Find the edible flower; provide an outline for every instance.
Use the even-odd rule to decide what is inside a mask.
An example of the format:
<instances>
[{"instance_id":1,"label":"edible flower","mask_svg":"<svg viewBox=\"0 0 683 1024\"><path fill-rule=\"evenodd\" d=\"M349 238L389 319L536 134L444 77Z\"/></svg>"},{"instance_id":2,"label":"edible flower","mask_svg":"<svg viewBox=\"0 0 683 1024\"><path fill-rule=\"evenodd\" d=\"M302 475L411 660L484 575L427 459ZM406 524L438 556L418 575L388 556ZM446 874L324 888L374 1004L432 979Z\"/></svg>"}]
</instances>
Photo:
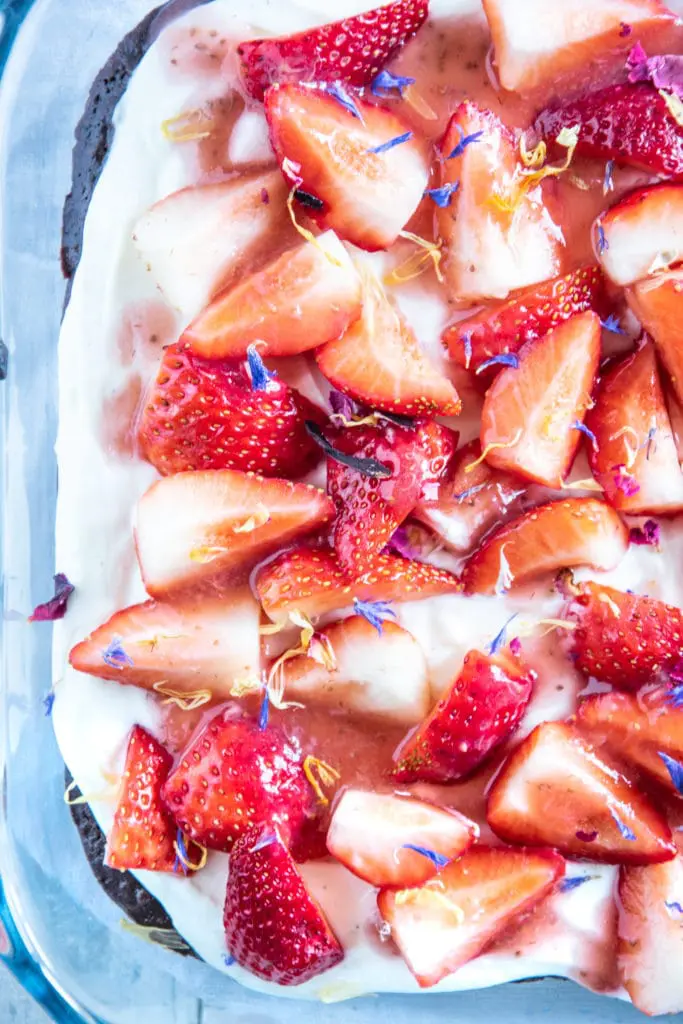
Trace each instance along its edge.
<instances>
[{"instance_id":1,"label":"edible flower","mask_svg":"<svg viewBox=\"0 0 683 1024\"><path fill-rule=\"evenodd\" d=\"M55 698L55 693L51 690L46 696L43 700L44 713L46 717L50 717L52 714Z\"/></svg>"},{"instance_id":2,"label":"edible flower","mask_svg":"<svg viewBox=\"0 0 683 1024\"><path fill-rule=\"evenodd\" d=\"M462 340L465 359L465 369L469 370L472 357L472 331L465 331L462 336Z\"/></svg>"},{"instance_id":3,"label":"edible flower","mask_svg":"<svg viewBox=\"0 0 683 1024\"><path fill-rule=\"evenodd\" d=\"M209 137L216 128L216 121L211 115L200 108L185 111L172 118L162 121L161 126L162 133L167 140L174 143L180 143L190 141L198 141Z\"/></svg>"},{"instance_id":4,"label":"edible flower","mask_svg":"<svg viewBox=\"0 0 683 1024\"><path fill-rule=\"evenodd\" d=\"M211 701L213 696L212 691L208 689L200 689L192 691L187 691L177 690L169 686L166 681L162 680L153 684L153 690L166 698L162 703L166 705L173 704L183 711L193 711L203 706Z\"/></svg>"},{"instance_id":5,"label":"edible flower","mask_svg":"<svg viewBox=\"0 0 683 1024\"><path fill-rule=\"evenodd\" d=\"M338 81L333 81L325 84L323 88L326 92L354 117L363 122L363 117L355 101L342 84Z\"/></svg>"},{"instance_id":6,"label":"edible flower","mask_svg":"<svg viewBox=\"0 0 683 1024\"><path fill-rule=\"evenodd\" d=\"M479 365L475 372L478 375L492 366L498 365L516 369L519 367L519 357L513 353L502 353L488 359Z\"/></svg>"},{"instance_id":7,"label":"edible flower","mask_svg":"<svg viewBox=\"0 0 683 1024\"><path fill-rule=\"evenodd\" d=\"M665 906L670 912L673 911L679 915L683 915L683 907L680 902L674 901L665 901Z\"/></svg>"},{"instance_id":8,"label":"edible flower","mask_svg":"<svg viewBox=\"0 0 683 1024\"><path fill-rule=\"evenodd\" d=\"M401 848L413 851L430 860L433 865L438 869L445 867L450 863L450 858L430 849L418 845L410 844L404 844Z\"/></svg>"},{"instance_id":9,"label":"edible flower","mask_svg":"<svg viewBox=\"0 0 683 1024\"><path fill-rule=\"evenodd\" d=\"M559 164L545 164L539 167L525 166L519 169L512 181L510 190L506 196L495 192L488 198L491 204L504 212L514 213L525 194L538 185L547 177L558 176L564 173L570 167L579 138L580 128L579 124L571 127L563 127L555 139L556 143L567 150L564 161ZM527 160L537 160L537 154L543 153L538 148L530 154L524 150Z\"/></svg>"},{"instance_id":10,"label":"edible flower","mask_svg":"<svg viewBox=\"0 0 683 1024\"><path fill-rule=\"evenodd\" d=\"M612 467L612 471L615 485L627 497L635 496L640 490L640 486L633 475L629 472L624 464L620 464Z\"/></svg>"},{"instance_id":11,"label":"edible flower","mask_svg":"<svg viewBox=\"0 0 683 1024\"><path fill-rule=\"evenodd\" d=\"M224 965L227 967L231 967L236 963L236 959L231 955L225 955L223 958Z\"/></svg>"},{"instance_id":12,"label":"edible flower","mask_svg":"<svg viewBox=\"0 0 683 1024\"><path fill-rule=\"evenodd\" d=\"M277 384L272 383L276 380L277 376L274 372L267 370L258 352L256 344L250 344L247 349L247 355L248 363L251 379L251 386L253 391L267 392L277 389Z\"/></svg>"},{"instance_id":13,"label":"edible flower","mask_svg":"<svg viewBox=\"0 0 683 1024\"><path fill-rule=\"evenodd\" d=\"M63 618L66 613L69 599L75 588L64 574L60 573L53 577L54 581L54 596L46 602L37 606L28 620L29 622L50 621L55 621Z\"/></svg>"},{"instance_id":14,"label":"edible flower","mask_svg":"<svg viewBox=\"0 0 683 1024\"><path fill-rule=\"evenodd\" d=\"M625 840L630 841L636 841L636 835L620 818L616 811L612 808L610 808L610 812L620 833Z\"/></svg>"},{"instance_id":15,"label":"edible flower","mask_svg":"<svg viewBox=\"0 0 683 1024\"><path fill-rule=\"evenodd\" d=\"M613 178L614 162L613 160L608 160L605 166L605 170L603 182L603 195L607 195L609 192L614 190L614 182Z\"/></svg>"},{"instance_id":16,"label":"edible flower","mask_svg":"<svg viewBox=\"0 0 683 1024\"><path fill-rule=\"evenodd\" d=\"M269 846L278 841L278 835L274 832L267 833L263 836L250 848L250 852L257 852Z\"/></svg>"},{"instance_id":17,"label":"edible flower","mask_svg":"<svg viewBox=\"0 0 683 1024\"><path fill-rule=\"evenodd\" d=\"M489 647L489 654L492 655L496 654L501 647L505 644L506 636L508 628L513 620L517 618L518 613L514 613L506 622L498 633L494 638Z\"/></svg>"},{"instance_id":18,"label":"edible flower","mask_svg":"<svg viewBox=\"0 0 683 1024\"><path fill-rule=\"evenodd\" d=\"M642 527L635 527L631 528L629 535L630 542L636 545L642 545L653 546L659 549L661 540L661 529L659 524L653 519L649 519L644 523Z\"/></svg>"},{"instance_id":19,"label":"edible flower","mask_svg":"<svg viewBox=\"0 0 683 1024\"><path fill-rule=\"evenodd\" d=\"M106 649L102 651L102 656L104 663L111 667L122 670L126 667L133 667L134 663L122 646L122 641L120 637L114 637L109 644Z\"/></svg>"},{"instance_id":20,"label":"edible flower","mask_svg":"<svg viewBox=\"0 0 683 1024\"><path fill-rule=\"evenodd\" d=\"M258 722L260 731L264 731L267 727L269 718L269 709L270 701L267 687L264 687L264 692L259 714L259 718Z\"/></svg>"},{"instance_id":21,"label":"edible flower","mask_svg":"<svg viewBox=\"0 0 683 1024\"><path fill-rule=\"evenodd\" d=\"M350 397L335 389L330 392L329 398L329 402L332 409L332 418L338 417L343 421L351 421L357 414L357 407L354 401Z\"/></svg>"},{"instance_id":22,"label":"edible flower","mask_svg":"<svg viewBox=\"0 0 683 1024\"><path fill-rule=\"evenodd\" d=\"M354 597L353 604L354 610L356 614L361 616L382 635L384 620L390 618L396 620L396 614L391 606L391 602L385 601L363 601Z\"/></svg>"},{"instance_id":23,"label":"edible flower","mask_svg":"<svg viewBox=\"0 0 683 1024\"><path fill-rule=\"evenodd\" d=\"M523 429L520 427L511 441L507 442L490 442L483 450L480 456L474 461L465 467L465 472L469 473L479 465L485 461L488 455L492 450L510 448L516 446L523 435Z\"/></svg>"},{"instance_id":24,"label":"edible flower","mask_svg":"<svg viewBox=\"0 0 683 1024\"><path fill-rule=\"evenodd\" d=\"M663 762L670 776L671 780L679 795L683 795L683 764L661 751L658 751L658 755Z\"/></svg>"},{"instance_id":25,"label":"edible flower","mask_svg":"<svg viewBox=\"0 0 683 1024\"><path fill-rule=\"evenodd\" d=\"M499 571L494 590L495 594L498 596L509 591L514 581L513 575L511 571L509 563L505 555L505 544L501 548L499 558Z\"/></svg>"},{"instance_id":26,"label":"edible flower","mask_svg":"<svg viewBox=\"0 0 683 1024\"><path fill-rule=\"evenodd\" d=\"M667 703L674 708L683 708L683 682L672 687L667 696ZM678 677L674 674L674 670L669 670L669 678L675 681Z\"/></svg>"},{"instance_id":27,"label":"edible flower","mask_svg":"<svg viewBox=\"0 0 683 1024\"><path fill-rule=\"evenodd\" d=\"M601 221L598 221L596 226L597 230L597 246L599 254L603 254L609 247L605 234L603 225Z\"/></svg>"},{"instance_id":28,"label":"edible flower","mask_svg":"<svg viewBox=\"0 0 683 1024\"><path fill-rule=\"evenodd\" d=\"M630 36L632 32L632 26L624 21L620 21L620 27L619 36L623 38Z\"/></svg>"},{"instance_id":29,"label":"edible flower","mask_svg":"<svg viewBox=\"0 0 683 1024\"><path fill-rule=\"evenodd\" d=\"M571 429L576 430L584 434L590 441L594 451L598 451L598 443L595 434L583 423L577 420L575 420L571 425Z\"/></svg>"},{"instance_id":30,"label":"edible flower","mask_svg":"<svg viewBox=\"0 0 683 1024\"><path fill-rule=\"evenodd\" d=\"M652 57L648 58L643 46L639 42L631 49L626 61L629 82L633 83L645 81L651 82L658 90L666 90L683 99L683 56L671 54Z\"/></svg>"},{"instance_id":31,"label":"edible flower","mask_svg":"<svg viewBox=\"0 0 683 1024\"><path fill-rule=\"evenodd\" d=\"M200 860L196 863L192 862L189 856L184 836L182 830L178 828L174 844L174 848L176 852L176 858L173 869L177 874L180 869L186 876L189 871L198 871L204 868L207 862L208 857L208 853L207 849L193 842L193 846L197 848L200 852Z\"/></svg>"},{"instance_id":32,"label":"edible flower","mask_svg":"<svg viewBox=\"0 0 683 1024\"><path fill-rule=\"evenodd\" d=\"M327 763L310 755L305 758L303 765L303 769L307 779L316 794L319 804L326 806L329 804L329 799L325 793L323 787L332 787L340 778L339 772Z\"/></svg>"},{"instance_id":33,"label":"edible flower","mask_svg":"<svg viewBox=\"0 0 683 1024\"><path fill-rule=\"evenodd\" d=\"M466 136L461 126L456 123L456 128L459 134L460 139L456 146L446 158L448 160L461 156L464 152L467 146L479 141L484 134L483 130L478 131Z\"/></svg>"},{"instance_id":34,"label":"edible flower","mask_svg":"<svg viewBox=\"0 0 683 1024\"><path fill-rule=\"evenodd\" d=\"M375 76L370 85L370 89L373 95L381 98L385 98L393 92L397 92L402 97L405 89L415 83L415 78L404 76L396 76L386 70L382 70Z\"/></svg>"},{"instance_id":35,"label":"edible flower","mask_svg":"<svg viewBox=\"0 0 683 1024\"><path fill-rule=\"evenodd\" d=\"M450 205L452 197L458 190L460 184L458 180L454 182L447 183L439 187L426 190L424 195L432 199L439 208L446 208Z\"/></svg>"},{"instance_id":36,"label":"edible flower","mask_svg":"<svg viewBox=\"0 0 683 1024\"><path fill-rule=\"evenodd\" d=\"M366 476L377 478L390 478L393 474L393 470L385 464L374 458L365 458L345 453L336 448L326 437L318 425L313 420L306 420L304 425L308 434L329 458Z\"/></svg>"},{"instance_id":37,"label":"edible flower","mask_svg":"<svg viewBox=\"0 0 683 1024\"><path fill-rule=\"evenodd\" d=\"M619 318L614 314L610 314L605 320L601 320L601 326L606 330L612 333L623 335L626 333L621 326Z\"/></svg>"},{"instance_id":38,"label":"edible flower","mask_svg":"<svg viewBox=\"0 0 683 1024\"><path fill-rule=\"evenodd\" d=\"M390 150L397 146L410 141L413 137L413 132L409 130L406 132L374 147L369 148L366 152L370 154L381 154Z\"/></svg>"},{"instance_id":39,"label":"edible flower","mask_svg":"<svg viewBox=\"0 0 683 1024\"><path fill-rule=\"evenodd\" d=\"M580 876L566 877L561 880L559 887L560 892L565 893L573 890L581 886L595 877L596 876L584 875L578 875Z\"/></svg>"}]
</instances>

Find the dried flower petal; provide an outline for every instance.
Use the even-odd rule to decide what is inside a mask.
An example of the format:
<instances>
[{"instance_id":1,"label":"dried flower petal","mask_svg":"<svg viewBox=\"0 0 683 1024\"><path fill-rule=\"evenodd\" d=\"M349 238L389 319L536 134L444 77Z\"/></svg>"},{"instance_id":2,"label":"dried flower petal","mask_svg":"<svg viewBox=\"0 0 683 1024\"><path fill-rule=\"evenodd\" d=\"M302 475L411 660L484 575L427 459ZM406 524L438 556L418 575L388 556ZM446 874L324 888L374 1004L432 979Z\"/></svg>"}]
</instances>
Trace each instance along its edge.
<instances>
[{"instance_id":1,"label":"dried flower petal","mask_svg":"<svg viewBox=\"0 0 683 1024\"><path fill-rule=\"evenodd\" d=\"M661 540L661 529L659 524L654 520L650 519L645 522L642 527L635 527L631 528L629 536L630 542L636 545L642 545L653 546L659 549Z\"/></svg>"},{"instance_id":2,"label":"dried flower petal","mask_svg":"<svg viewBox=\"0 0 683 1024\"><path fill-rule=\"evenodd\" d=\"M333 81L324 84L323 89L355 118L363 122L363 117L354 99L340 81Z\"/></svg>"},{"instance_id":3,"label":"dried flower petal","mask_svg":"<svg viewBox=\"0 0 683 1024\"><path fill-rule=\"evenodd\" d=\"M247 355L248 363L251 379L251 386L253 391L266 392L276 390L278 386L275 382L277 378L275 372L267 370L258 352L256 344L250 344L247 349Z\"/></svg>"},{"instance_id":4,"label":"dried flower petal","mask_svg":"<svg viewBox=\"0 0 683 1024\"><path fill-rule=\"evenodd\" d=\"M456 128L459 134L460 138L459 142L451 152L445 159L448 160L461 156L468 145L478 142L484 134L483 130L478 131L466 136L461 126L456 123Z\"/></svg>"},{"instance_id":5,"label":"dried flower petal","mask_svg":"<svg viewBox=\"0 0 683 1024\"><path fill-rule=\"evenodd\" d=\"M595 877L596 876L584 875L579 875L581 876L567 877L562 879L559 885L559 891L563 893L571 891L581 886Z\"/></svg>"},{"instance_id":6,"label":"dried flower petal","mask_svg":"<svg viewBox=\"0 0 683 1024\"><path fill-rule=\"evenodd\" d=\"M386 70L382 70L375 76L370 85L370 89L373 95L383 98L387 97L393 92L397 92L402 98L404 89L411 85L415 84L415 79L410 77L402 76L396 76Z\"/></svg>"},{"instance_id":7,"label":"dried flower petal","mask_svg":"<svg viewBox=\"0 0 683 1024\"><path fill-rule=\"evenodd\" d=\"M305 427L306 431L325 453L330 458L339 463L349 467L366 476L377 478L388 478L392 476L393 470L383 463L376 459L359 457L342 452L329 442L317 424L310 420L305 420Z\"/></svg>"},{"instance_id":8,"label":"dried flower petal","mask_svg":"<svg viewBox=\"0 0 683 1024\"><path fill-rule=\"evenodd\" d=\"M54 596L48 601L37 606L28 620L29 622L50 621L55 621L63 618L66 613L69 598L75 588L64 574L60 573L53 577L54 581Z\"/></svg>"},{"instance_id":9,"label":"dried flower petal","mask_svg":"<svg viewBox=\"0 0 683 1024\"><path fill-rule=\"evenodd\" d=\"M370 154L381 154L390 150L397 146L410 141L413 137L413 132L410 130L404 133L374 147L369 148L366 152Z\"/></svg>"},{"instance_id":10,"label":"dried flower petal","mask_svg":"<svg viewBox=\"0 0 683 1024\"><path fill-rule=\"evenodd\" d=\"M513 353L502 353L488 359L479 365L475 372L478 375L493 366L502 366L517 369L519 366L519 357Z\"/></svg>"},{"instance_id":11,"label":"dried flower petal","mask_svg":"<svg viewBox=\"0 0 683 1024\"><path fill-rule=\"evenodd\" d=\"M494 638L489 647L489 654L493 655L497 653L500 648L505 645L506 636L508 628L511 622L518 617L518 613L514 613L506 622L498 633Z\"/></svg>"},{"instance_id":12,"label":"dried flower petal","mask_svg":"<svg viewBox=\"0 0 683 1024\"><path fill-rule=\"evenodd\" d=\"M382 635L383 629L383 623L386 618L396 619L396 614L391 606L391 602L383 601L363 601L354 597L353 604L354 610L356 614L361 616Z\"/></svg>"},{"instance_id":13,"label":"dried flower petal","mask_svg":"<svg viewBox=\"0 0 683 1024\"><path fill-rule=\"evenodd\" d=\"M122 646L122 642L120 637L114 637L102 654L103 661L110 667L122 670L126 667L133 667L134 663Z\"/></svg>"},{"instance_id":14,"label":"dried flower petal","mask_svg":"<svg viewBox=\"0 0 683 1024\"><path fill-rule=\"evenodd\" d=\"M625 840L630 841L636 841L636 834L622 821L617 813L614 809L610 808L610 812L620 833Z\"/></svg>"},{"instance_id":15,"label":"dried flower petal","mask_svg":"<svg viewBox=\"0 0 683 1024\"><path fill-rule=\"evenodd\" d=\"M402 849L407 849L419 854L429 860L438 870L450 864L450 858L430 849L420 846L412 844L403 844Z\"/></svg>"},{"instance_id":16,"label":"dried flower petal","mask_svg":"<svg viewBox=\"0 0 683 1024\"><path fill-rule=\"evenodd\" d=\"M620 464L612 467L612 471L615 485L627 497L635 496L640 490L640 486L633 475L629 472L624 464Z\"/></svg>"},{"instance_id":17,"label":"dried flower petal","mask_svg":"<svg viewBox=\"0 0 683 1024\"><path fill-rule=\"evenodd\" d=\"M598 443L595 434L583 423L577 420L571 424L571 428L584 434L590 441L594 451L598 451Z\"/></svg>"},{"instance_id":18,"label":"dried flower petal","mask_svg":"<svg viewBox=\"0 0 683 1024\"><path fill-rule=\"evenodd\" d=\"M658 751L658 754L667 769L673 784L680 795L683 795L683 764L661 751Z\"/></svg>"}]
</instances>

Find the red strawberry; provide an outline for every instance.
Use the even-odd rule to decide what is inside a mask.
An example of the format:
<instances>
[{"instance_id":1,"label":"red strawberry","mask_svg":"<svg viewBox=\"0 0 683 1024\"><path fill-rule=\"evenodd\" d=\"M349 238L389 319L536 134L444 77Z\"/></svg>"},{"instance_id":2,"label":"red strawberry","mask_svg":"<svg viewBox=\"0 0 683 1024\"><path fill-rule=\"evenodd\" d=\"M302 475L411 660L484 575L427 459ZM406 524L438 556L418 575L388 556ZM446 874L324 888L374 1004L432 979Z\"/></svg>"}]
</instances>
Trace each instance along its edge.
<instances>
[{"instance_id":1,"label":"red strawberry","mask_svg":"<svg viewBox=\"0 0 683 1024\"><path fill-rule=\"evenodd\" d=\"M138 558L145 586L151 596L159 597L174 589L183 589L243 568L302 534L315 530L331 519L334 508L329 498L313 486L277 479L268 479L231 470L181 473L164 478L151 486L139 502L135 535Z\"/></svg>"},{"instance_id":2,"label":"red strawberry","mask_svg":"<svg viewBox=\"0 0 683 1024\"><path fill-rule=\"evenodd\" d=\"M445 477L437 486L434 493L430 491L417 506L414 515L440 537L448 547L458 553L468 552L486 534L493 525L502 522L517 506L518 500L524 492L524 485L511 475L494 469L486 462L480 462L468 471L481 455L480 443L475 440L459 450L449 466Z\"/></svg>"},{"instance_id":3,"label":"red strawberry","mask_svg":"<svg viewBox=\"0 0 683 1024\"><path fill-rule=\"evenodd\" d=\"M233 706L213 716L180 756L163 789L163 799L179 826L187 836L209 849L228 851L253 823L266 822L279 825L295 853L300 851L300 842L314 815L314 794L303 769L303 759L297 741L288 738L280 728L271 724L262 730L251 718L241 717Z\"/></svg>"},{"instance_id":4,"label":"red strawberry","mask_svg":"<svg viewBox=\"0 0 683 1024\"><path fill-rule=\"evenodd\" d=\"M487 817L491 828L504 841L528 845L550 845L567 856L611 863L645 864L672 859L676 850L669 827L659 812L614 763L603 758L570 724L548 722L537 726L513 753L496 779L488 795Z\"/></svg>"},{"instance_id":5,"label":"red strawberry","mask_svg":"<svg viewBox=\"0 0 683 1024\"><path fill-rule=\"evenodd\" d=\"M606 503L590 498L571 498L545 504L529 511L490 534L467 562L462 576L466 593L494 594L502 592L519 583L568 566L587 565L604 570L612 569L620 562L628 547L630 533L619 517Z\"/></svg>"},{"instance_id":6,"label":"red strawberry","mask_svg":"<svg viewBox=\"0 0 683 1024\"><path fill-rule=\"evenodd\" d=\"M457 415L461 409L461 402L453 385L422 351L412 329L389 300L377 280L367 279L362 315L341 338L321 348L316 354L317 365L325 377L338 389L369 406L396 413L413 416L423 414Z\"/></svg>"},{"instance_id":7,"label":"red strawberry","mask_svg":"<svg viewBox=\"0 0 683 1024\"><path fill-rule=\"evenodd\" d=\"M185 599L172 604L150 601L120 610L73 648L69 656L70 664L79 671L124 684L131 684L153 690L156 683L180 693L209 690L215 700L227 699L236 676L257 677L260 672L259 608L248 587L221 593L220 598Z\"/></svg>"},{"instance_id":8,"label":"red strawberry","mask_svg":"<svg viewBox=\"0 0 683 1024\"><path fill-rule=\"evenodd\" d=\"M539 114L534 125L537 135L551 145L564 126L580 127L576 154L592 158L610 160L633 166L656 175L677 178L683 175L683 132L657 89L649 82L639 82L634 84L619 84L564 102L556 102Z\"/></svg>"},{"instance_id":9,"label":"red strawberry","mask_svg":"<svg viewBox=\"0 0 683 1024\"><path fill-rule=\"evenodd\" d=\"M191 470L235 469L270 476L297 477L307 472L319 457L319 451L305 430L305 420L323 422L323 414L307 399L268 373L255 352L251 378L242 365L203 359L193 354L182 343L166 347L156 381L143 409L138 429L138 438L142 455L163 475Z\"/></svg>"},{"instance_id":10,"label":"red strawberry","mask_svg":"<svg viewBox=\"0 0 683 1024\"><path fill-rule=\"evenodd\" d=\"M194 353L208 359L245 357L250 344L258 343L260 355L283 356L301 353L339 337L361 313L361 281L348 254L333 232L329 231L319 237L316 244L304 242L220 295L186 328L181 341L188 343Z\"/></svg>"},{"instance_id":11,"label":"red strawberry","mask_svg":"<svg viewBox=\"0 0 683 1024\"><path fill-rule=\"evenodd\" d=\"M598 266L587 266L555 279L528 288L505 301L488 307L473 316L460 320L448 327L443 336L451 358L459 365L474 372L486 361L501 354L517 353L523 344L544 336L561 323L585 311L593 310L606 317L609 311L602 272ZM488 381L499 365L481 375Z\"/></svg>"},{"instance_id":12,"label":"red strawberry","mask_svg":"<svg viewBox=\"0 0 683 1024\"><path fill-rule=\"evenodd\" d=\"M622 983L635 1006L644 1013L653 1016L683 1012L683 977L680 966L683 949L683 857L679 856L665 863L638 867L621 867L618 888L618 965Z\"/></svg>"},{"instance_id":13,"label":"red strawberry","mask_svg":"<svg viewBox=\"0 0 683 1024\"><path fill-rule=\"evenodd\" d=\"M536 674L507 650L491 656L474 650L466 655L463 666L448 690L422 724L405 739L394 756L393 778L402 783L421 781L443 783L454 781L472 773L517 727L529 702Z\"/></svg>"},{"instance_id":14,"label":"red strawberry","mask_svg":"<svg viewBox=\"0 0 683 1024\"><path fill-rule=\"evenodd\" d=\"M376 886L416 886L433 877L447 862L460 856L478 836L479 830L475 824L450 808L437 806L409 797L345 789L336 804L328 832L327 843L329 852L357 876Z\"/></svg>"},{"instance_id":15,"label":"red strawberry","mask_svg":"<svg viewBox=\"0 0 683 1024\"><path fill-rule=\"evenodd\" d=\"M357 578L345 576L334 553L329 550L299 547L283 553L260 570L256 578L256 590L265 613L275 622L286 621L290 613L296 610L308 616L317 616L352 605L354 598L364 601L413 601L442 594L461 592L460 581L449 572L426 564L391 555L380 555L375 559L372 569Z\"/></svg>"},{"instance_id":16,"label":"red strawberry","mask_svg":"<svg viewBox=\"0 0 683 1024\"><path fill-rule=\"evenodd\" d=\"M428 181L428 170L422 144L414 138L406 123L391 111L357 100L357 117L324 89L292 85L270 88L264 100L272 144L286 180L321 202L319 210L307 205L307 212L325 226L334 229L341 238L369 250L389 248L419 206ZM402 140L390 147L385 145L396 140Z\"/></svg>"},{"instance_id":17,"label":"red strawberry","mask_svg":"<svg viewBox=\"0 0 683 1024\"><path fill-rule=\"evenodd\" d=\"M675 269L667 273L660 273L639 282L627 290L627 298L629 305L655 343L659 355L667 371L679 402L683 402L683 346L679 345L680 327L683 316L683 269Z\"/></svg>"},{"instance_id":18,"label":"red strawberry","mask_svg":"<svg viewBox=\"0 0 683 1024\"><path fill-rule=\"evenodd\" d=\"M239 965L258 977L277 984L291 986L301 984L343 961L344 952L318 904L307 888L289 853L279 829L267 824L256 824L235 843L230 859L230 869L224 909L224 922L227 950Z\"/></svg>"},{"instance_id":19,"label":"red strawberry","mask_svg":"<svg viewBox=\"0 0 683 1024\"><path fill-rule=\"evenodd\" d=\"M176 825L161 800L161 789L174 762L171 756L142 726L135 726L130 736L119 798L112 828L108 837L106 864L119 870L142 869L157 871L172 871L176 860L175 847Z\"/></svg>"},{"instance_id":20,"label":"red strawberry","mask_svg":"<svg viewBox=\"0 0 683 1024\"><path fill-rule=\"evenodd\" d=\"M378 907L383 920L390 925L392 937L421 988L429 988L476 957L519 916L529 911L551 892L557 882L564 874L564 860L551 850L523 850L475 846L439 872L438 876L420 887L403 889L382 889L378 896Z\"/></svg>"},{"instance_id":21,"label":"red strawberry","mask_svg":"<svg viewBox=\"0 0 683 1024\"><path fill-rule=\"evenodd\" d=\"M604 271L615 284L623 287L634 284L654 272L665 269L683 259L683 244L681 240L679 226L683 211L683 184L662 184L636 190L612 207L596 222L594 230L596 249Z\"/></svg>"},{"instance_id":22,"label":"red strawberry","mask_svg":"<svg viewBox=\"0 0 683 1024\"><path fill-rule=\"evenodd\" d=\"M554 328L547 336L524 343L518 354L518 364L500 372L487 392L482 412L481 443L490 464L550 487L558 487L570 469L582 435L573 425L582 422L590 402L590 396L598 366L601 339L600 320L594 312L585 312Z\"/></svg>"},{"instance_id":23,"label":"red strawberry","mask_svg":"<svg viewBox=\"0 0 683 1024\"><path fill-rule=\"evenodd\" d=\"M512 291L555 277L561 268L556 228L544 207L540 189L536 187L523 194L517 186L520 180L517 145L513 133L490 111L481 109L469 101L464 101L453 114L441 144L441 184L445 186L459 184L449 203L438 211L438 223L446 254L444 273L449 294L453 300L470 305L487 298L504 298Z\"/></svg>"},{"instance_id":24,"label":"red strawberry","mask_svg":"<svg viewBox=\"0 0 683 1024\"><path fill-rule=\"evenodd\" d=\"M261 100L265 91L273 82L343 82L356 87L366 86L403 45L412 38L427 18L429 0L396 0L366 13L311 29L291 36L250 40L240 44L238 52L241 61L243 82L248 95Z\"/></svg>"},{"instance_id":25,"label":"red strawberry","mask_svg":"<svg viewBox=\"0 0 683 1024\"><path fill-rule=\"evenodd\" d=\"M591 582L580 584L568 607L568 617L579 624L572 634L573 658L578 669L588 676L594 676L621 689L634 690L651 681L683 659L683 611L653 598L624 592Z\"/></svg>"},{"instance_id":26,"label":"red strawberry","mask_svg":"<svg viewBox=\"0 0 683 1024\"><path fill-rule=\"evenodd\" d=\"M683 479L664 394L660 382L654 347L649 341L634 353L618 361L602 378L594 408L587 413L586 424L596 439L587 446L592 470L608 501L620 511L634 515L648 513L658 514L673 513L683 510Z\"/></svg>"}]
</instances>

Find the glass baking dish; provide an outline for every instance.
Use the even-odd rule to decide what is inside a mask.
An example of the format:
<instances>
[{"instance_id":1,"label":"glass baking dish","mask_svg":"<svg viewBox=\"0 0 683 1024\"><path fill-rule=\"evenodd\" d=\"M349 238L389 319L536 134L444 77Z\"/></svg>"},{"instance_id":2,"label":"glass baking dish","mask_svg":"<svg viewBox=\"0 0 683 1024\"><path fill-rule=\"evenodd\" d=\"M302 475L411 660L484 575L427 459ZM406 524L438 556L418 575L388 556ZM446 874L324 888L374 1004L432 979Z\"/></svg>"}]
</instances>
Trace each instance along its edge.
<instances>
[{"instance_id":1,"label":"glass baking dish","mask_svg":"<svg viewBox=\"0 0 683 1024\"><path fill-rule=\"evenodd\" d=\"M435 1022L457 1019L460 1024L483 1024L496 1016L510 1024L552 1016L556 1024L600 1020L607 1024L626 1024L643 1018L629 1006L591 994L567 982L546 980L448 996L365 998L330 1006L250 993L201 963L164 950L121 928L121 913L102 891L90 871L64 801L64 769L43 704L51 681L50 625L28 625L26 614L50 590L54 556L53 542L57 477L55 460L57 341L65 288L60 266L60 235L63 200L70 188L72 136L95 76L123 36L154 9L150 0L0 0L0 297L0 335L9 349L8 379L0 385L0 461L3 612L0 622L0 770L3 778L0 811L0 958L55 1020L197 1024L230 1020L234 1024L277 1024L291 1019L293 1010L301 1022ZM176 0L160 9L165 19L192 5L192 0Z\"/></svg>"}]
</instances>

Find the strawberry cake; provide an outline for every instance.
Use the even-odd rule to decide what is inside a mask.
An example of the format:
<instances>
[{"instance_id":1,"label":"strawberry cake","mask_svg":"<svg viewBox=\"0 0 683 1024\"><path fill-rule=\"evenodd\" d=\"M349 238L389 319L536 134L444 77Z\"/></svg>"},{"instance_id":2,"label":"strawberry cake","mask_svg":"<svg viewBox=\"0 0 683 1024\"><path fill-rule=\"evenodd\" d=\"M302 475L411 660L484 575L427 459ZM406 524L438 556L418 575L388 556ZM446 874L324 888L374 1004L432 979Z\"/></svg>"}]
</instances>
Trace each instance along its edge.
<instances>
[{"instance_id":1,"label":"strawberry cake","mask_svg":"<svg viewBox=\"0 0 683 1024\"><path fill-rule=\"evenodd\" d=\"M371 11L363 0L251 0L247 12L232 0L212 0L161 26L148 18L134 69L105 133L111 143L70 255L77 264L60 339L60 409L56 595L33 618L56 620L51 714L72 782L64 798L94 816L103 844L96 869L145 887L190 951L240 983L267 993L333 1001L374 993L452 991L553 974L626 999L649 1015L683 1009L683 621L683 472L683 347L683 24L657 0L395 0Z\"/></svg>"}]
</instances>

